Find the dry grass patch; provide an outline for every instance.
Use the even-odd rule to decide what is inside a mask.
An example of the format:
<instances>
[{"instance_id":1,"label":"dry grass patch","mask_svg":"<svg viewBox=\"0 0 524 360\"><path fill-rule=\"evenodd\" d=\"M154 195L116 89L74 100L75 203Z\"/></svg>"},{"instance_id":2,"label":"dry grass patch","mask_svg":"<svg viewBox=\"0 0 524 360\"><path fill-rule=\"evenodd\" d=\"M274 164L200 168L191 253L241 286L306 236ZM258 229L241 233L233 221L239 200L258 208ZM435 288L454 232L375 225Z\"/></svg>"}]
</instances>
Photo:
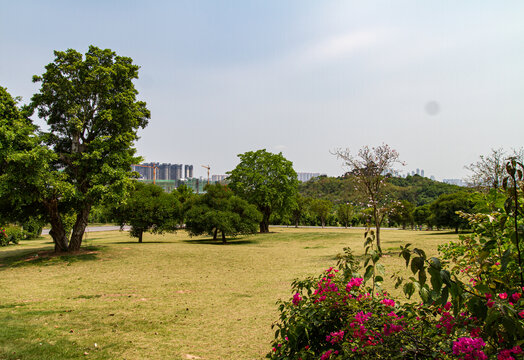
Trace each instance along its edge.
<instances>
[{"instance_id":1,"label":"dry grass patch","mask_svg":"<svg viewBox=\"0 0 524 360\"><path fill-rule=\"evenodd\" d=\"M263 359L273 335L271 325L277 318L276 299L290 297L290 284L294 279L316 274L335 263L335 256L346 246L353 248L356 255L362 255L363 231L350 229L312 229L272 228L272 233L238 238L226 246L203 237L191 238L184 232L162 236L146 235L143 244L139 244L126 234L115 231L89 234L86 243L87 251L78 254L54 256L39 256L39 261L22 261L36 254L47 254L53 248L48 237L0 250L0 324L0 359L186 359L190 356L206 359ZM399 245L410 242L434 254L439 244L457 238L453 234L392 230L383 230L383 247L389 254L382 259L389 274L405 267L397 255Z\"/></svg>"}]
</instances>

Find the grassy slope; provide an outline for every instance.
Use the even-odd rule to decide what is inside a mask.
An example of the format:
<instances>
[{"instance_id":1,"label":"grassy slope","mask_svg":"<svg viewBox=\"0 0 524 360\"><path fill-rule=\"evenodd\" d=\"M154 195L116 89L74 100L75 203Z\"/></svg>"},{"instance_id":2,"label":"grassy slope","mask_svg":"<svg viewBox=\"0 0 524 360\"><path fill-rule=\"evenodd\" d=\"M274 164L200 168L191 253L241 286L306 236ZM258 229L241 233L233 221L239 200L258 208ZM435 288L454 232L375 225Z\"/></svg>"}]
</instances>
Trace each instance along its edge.
<instances>
[{"instance_id":1,"label":"grassy slope","mask_svg":"<svg viewBox=\"0 0 524 360\"><path fill-rule=\"evenodd\" d=\"M290 297L290 284L293 279L316 274L335 263L334 256L346 246L352 247L357 255L362 253L363 230L337 229L300 229L272 228L273 233L239 238L226 247L203 238L190 238L183 232L161 236L146 235L144 244L139 244L125 234L117 232L90 233L86 243L91 252L59 258L34 257L35 251L53 248L49 239L29 241L15 247L1 248L0 255L0 359L186 359L192 355L207 359L261 359L269 349L272 334L271 325L278 317L275 300ZM457 238L451 234L430 232L383 231L383 249L394 252L401 243L411 242L434 254L437 244ZM404 268L396 254L382 258L389 275Z\"/></svg>"}]
</instances>

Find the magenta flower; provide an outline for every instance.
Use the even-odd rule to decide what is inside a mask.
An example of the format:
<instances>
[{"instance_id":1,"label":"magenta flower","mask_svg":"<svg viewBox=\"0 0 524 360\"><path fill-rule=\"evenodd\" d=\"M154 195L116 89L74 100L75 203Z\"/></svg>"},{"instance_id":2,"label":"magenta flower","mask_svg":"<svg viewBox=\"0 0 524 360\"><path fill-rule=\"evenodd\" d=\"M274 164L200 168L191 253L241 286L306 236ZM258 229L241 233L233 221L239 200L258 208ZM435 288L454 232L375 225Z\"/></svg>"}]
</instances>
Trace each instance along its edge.
<instances>
[{"instance_id":1,"label":"magenta flower","mask_svg":"<svg viewBox=\"0 0 524 360\"><path fill-rule=\"evenodd\" d=\"M295 306L297 306L302 299L300 296L301 295L297 292L293 297L293 300L292 301Z\"/></svg>"},{"instance_id":2,"label":"magenta flower","mask_svg":"<svg viewBox=\"0 0 524 360\"><path fill-rule=\"evenodd\" d=\"M504 299L503 300L508 298L508 297L507 293L503 292L505 293L500 293L499 296L500 299Z\"/></svg>"},{"instance_id":3,"label":"magenta flower","mask_svg":"<svg viewBox=\"0 0 524 360\"><path fill-rule=\"evenodd\" d=\"M474 360L476 359L485 360L488 358L482 350L482 348L487 344L480 338L470 338L464 337L457 339L459 340L453 343L453 354L463 357L464 360Z\"/></svg>"}]
</instances>

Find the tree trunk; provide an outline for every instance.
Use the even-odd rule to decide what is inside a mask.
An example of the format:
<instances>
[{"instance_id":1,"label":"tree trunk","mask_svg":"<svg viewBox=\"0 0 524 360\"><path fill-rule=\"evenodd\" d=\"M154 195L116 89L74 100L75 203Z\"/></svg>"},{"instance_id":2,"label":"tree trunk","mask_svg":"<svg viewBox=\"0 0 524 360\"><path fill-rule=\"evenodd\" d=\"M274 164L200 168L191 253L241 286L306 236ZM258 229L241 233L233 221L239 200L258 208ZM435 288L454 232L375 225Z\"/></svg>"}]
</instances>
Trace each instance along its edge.
<instances>
[{"instance_id":1,"label":"tree trunk","mask_svg":"<svg viewBox=\"0 0 524 360\"><path fill-rule=\"evenodd\" d=\"M77 215L76 221L74 225L70 241L68 247L69 251L78 251L81 246L84 233L86 228L88 224L89 215L91 207L91 204L86 204L83 209L81 209Z\"/></svg>"},{"instance_id":2,"label":"tree trunk","mask_svg":"<svg viewBox=\"0 0 524 360\"><path fill-rule=\"evenodd\" d=\"M138 242L141 243L143 242L143 230L139 230L138 237Z\"/></svg>"},{"instance_id":3,"label":"tree trunk","mask_svg":"<svg viewBox=\"0 0 524 360\"><path fill-rule=\"evenodd\" d=\"M322 228L324 228L325 224L325 222L323 218L322 217L321 222Z\"/></svg>"},{"instance_id":4,"label":"tree trunk","mask_svg":"<svg viewBox=\"0 0 524 360\"><path fill-rule=\"evenodd\" d=\"M51 199L53 200L43 202L48 212L50 220L51 228L49 233L53 240L55 247L55 252L68 252L68 240L65 228L59 213L58 210L58 203L56 199Z\"/></svg>"},{"instance_id":5,"label":"tree trunk","mask_svg":"<svg viewBox=\"0 0 524 360\"><path fill-rule=\"evenodd\" d=\"M295 221L295 228L298 228L299 224L299 220L298 217Z\"/></svg>"},{"instance_id":6,"label":"tree trunk","mask_svg":"<svg viewBox=\"0 0 524 360\"><path fill-rule=\"evenodd\" d=\"M218 230L219 229L215 228L213 236L213 240L217 240L217 234Z\"/></svg>"},{"instance_id":7,"label":"tree trunk","mask_svg":"<svg viewBox=\"0 0 524 360\"><path fill-rule=\"evenodd\" d=\"M269 231L269 220L271 213L271 209L267 207L263 208L265 209L262 209L263 218L261 222L260 223L260 233L268 233Z\"/></svg>"},{"instance_id":8,"label":"tree trunk","mask_svg":"<svg viewBox=\"0 0 524 360\"><path fill-rule=\"evenodd\" d=\"M376 241L378 250L381 255L382 253L380 238L380 230L381 222L379 216L378 210L375 205L374 210L375 225L376 231Z\"/></svg>"},{"instance_id":9,"label":"tree trunk","mask_svg":"<svg viewBox=\"0 0 524 360\"><path fill-rule=\"evenodd\" d=\"M226 244L226 237L224 232L222 231L221 230L222 238L222 243L225 244Z\"/></svg>"},{"instance_id":10,"label":"tree trunk","mask_svg":"<svg viewBox=\"0 0 524 360\"><path fill-rule=\"evenodd\" d=\"M455 234L458 234L459 228L458 226L455 226Z\"/></svg>"}]
</instances>

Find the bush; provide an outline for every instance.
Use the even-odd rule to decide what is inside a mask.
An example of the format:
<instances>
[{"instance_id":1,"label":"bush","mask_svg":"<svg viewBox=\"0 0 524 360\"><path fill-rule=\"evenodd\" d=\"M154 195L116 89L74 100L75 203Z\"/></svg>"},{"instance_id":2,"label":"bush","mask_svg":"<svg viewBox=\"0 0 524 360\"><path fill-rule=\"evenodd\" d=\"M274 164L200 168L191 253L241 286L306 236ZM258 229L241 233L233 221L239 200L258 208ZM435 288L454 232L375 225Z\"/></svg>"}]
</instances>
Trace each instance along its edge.
<instances>
[{"instance_id":1,"label":"bush","mask_svg":"<svg viewBox=\"0 0 524 360\"><path fill-rule=\"evenodd\" d=\"M487 359L508 360L524 358L521 347L524 343L524 287L522 239L524 235L522 196L522 172L511 171L511 165L508 171L511 178L504 183L508 196L504 213L461 215L474 230L473 234L461 237L458 242L441 247L443 258L427 258L423 249L411 249L409 245L401 246L400 254L414 275L406 282L397 276L396 286L401 286L408 299L417 291L423 302L410 303L398 301L379 289L386 271L380 263L380 253L376 250L373 232L369 232L365 243L366 251L362 277L355 273L355 261L349 252L339 258L338 269L329 268L318 277L292 282L293 299L279 302L280 320L272 326L277 327L272 351L266 357L273 359L406 359Z\"/></svg>"},{"instance_id":2,"label":"bush","mask_svg":"<svg viewBox=\"0 0 524 360\"><path fill-rule=\"evenodd\" d=\"M18 244L20 240L26 239L25 238L25 233L20 227L16 226L9 226L5 228L0 228L0 246L6 246L10 244Z\"/></svg>"}]
</instances>

